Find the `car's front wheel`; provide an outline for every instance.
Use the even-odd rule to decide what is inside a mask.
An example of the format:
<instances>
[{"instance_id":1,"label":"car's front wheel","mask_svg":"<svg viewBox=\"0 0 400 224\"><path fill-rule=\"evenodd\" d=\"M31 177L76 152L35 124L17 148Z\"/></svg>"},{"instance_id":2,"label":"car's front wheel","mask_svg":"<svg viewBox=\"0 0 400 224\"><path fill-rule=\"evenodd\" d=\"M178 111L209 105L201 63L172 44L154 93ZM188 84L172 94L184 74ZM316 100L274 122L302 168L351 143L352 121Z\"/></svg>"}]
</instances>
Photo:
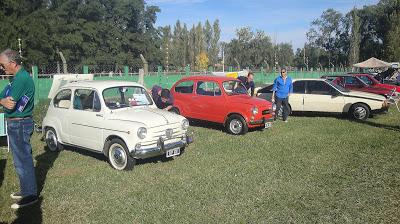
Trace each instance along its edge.
<instances>
[{"instance_id":1,"label":"car's front wheel","mask_svg":"<svg viewBox=\"0 0 400 224\"><path fill-rule=\"evenodd\" d=\"M46 128L45 135L45 141L47 146L49 150L54 152L59 151L60 151L63 149L63 145L58 141L58 139L56 131L52 128Z\"/></svg>"},{"instance_id":2,"label":"car's front wheel","mask_svg":"<svg viewBox=\"0 0 400 224\"><path fill-rule=\"evenodd\" d=\"M108 150L108 158L110 165L114 168L118 170L132 170L136 162L136 160L130 155L126 145L122 140L118 139L113 139L107 144Z\"/></svg>"},{"instance_id":3,"label":"car's front wheel","mask_svg":"<svg viewBox=\"0 0 400 224\"><path fill-rule=\"evenodd\" d=\"M365 104L359 103L357 103L353 105L350 110L350 114L353 119L360 120L365 120L369 117L370 113L370 109Z\"/></svg>"},{"instance_id":4,"label":"car's front wheel","mask_svg":"<svg viewBox=\"0 0 400 224\"><path fill-rule=\"evenodd\" d=\"M245 134L248 132L248 127L246 122L242 116L234 114L234 115L229 116L229 117L226 122L226 124L225 124L227 129L230 134L238 135Z\"/></svg>"}]
</instances>

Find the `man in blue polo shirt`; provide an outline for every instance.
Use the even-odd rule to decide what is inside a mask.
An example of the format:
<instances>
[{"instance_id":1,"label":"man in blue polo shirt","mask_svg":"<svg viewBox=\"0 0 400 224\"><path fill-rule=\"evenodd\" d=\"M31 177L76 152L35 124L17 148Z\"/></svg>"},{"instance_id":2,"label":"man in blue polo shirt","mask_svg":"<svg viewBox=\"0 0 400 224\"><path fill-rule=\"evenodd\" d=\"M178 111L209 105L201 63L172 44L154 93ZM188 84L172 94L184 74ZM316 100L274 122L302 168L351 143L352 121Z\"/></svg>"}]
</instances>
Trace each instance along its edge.
<instances>
[{"instance_id":1,"label":"man in blue polo shirt","mask_svg":"<svg viewBox=\"0 0 400 224\"><path fill-rule=\"evenodd\" d=\"M277 77L274 81L273 87L272 102L277 104L276 105L275 121L281 106L283 106L282 120L287 123L287 118L289 114L289 106L288 102L290 94L293 92L293 86L291 77L287 77L287 72L285 68L283 68L282 67L280 76Z\"/></svg>"}]
</instances>

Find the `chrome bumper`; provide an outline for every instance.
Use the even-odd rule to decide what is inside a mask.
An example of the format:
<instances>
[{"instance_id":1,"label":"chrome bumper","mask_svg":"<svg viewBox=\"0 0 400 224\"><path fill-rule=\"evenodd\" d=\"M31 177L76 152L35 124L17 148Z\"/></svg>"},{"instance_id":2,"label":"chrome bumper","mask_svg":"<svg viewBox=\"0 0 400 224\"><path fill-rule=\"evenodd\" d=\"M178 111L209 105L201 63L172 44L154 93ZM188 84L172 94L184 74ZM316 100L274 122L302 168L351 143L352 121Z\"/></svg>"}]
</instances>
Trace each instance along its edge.
<instances>
[{"instance_id":1,"label":"chrome bumper","mask_svg":"<svg viewBox=\"0 0 400 224\"><path fill-rule=\"evenodd\" d=\"M269 119L262 118L264 119L251 121L248 123L251 125L263 125L268 122L273 122L273 118L267 118Z\"/></svg>"},{"instance_id":2,"label":"chrome bumper","mask_svg":"<svg viewBox=\"0 0 400 224\"><path fill-rule=\"evenodd\" d=\"M135 149L131 151L131 156L138 159L143 159L158 156L165 154L167 150L178 148L183 148L187 146L193 142L193 136L188 135L184 135L186 136L181 138L183 139L177 139L177 141L170 143L167 144L163 141L166 141L160 137L158 141L154 145L156 146L144 146L139 149Z\"/></svg>"}]
</instances>

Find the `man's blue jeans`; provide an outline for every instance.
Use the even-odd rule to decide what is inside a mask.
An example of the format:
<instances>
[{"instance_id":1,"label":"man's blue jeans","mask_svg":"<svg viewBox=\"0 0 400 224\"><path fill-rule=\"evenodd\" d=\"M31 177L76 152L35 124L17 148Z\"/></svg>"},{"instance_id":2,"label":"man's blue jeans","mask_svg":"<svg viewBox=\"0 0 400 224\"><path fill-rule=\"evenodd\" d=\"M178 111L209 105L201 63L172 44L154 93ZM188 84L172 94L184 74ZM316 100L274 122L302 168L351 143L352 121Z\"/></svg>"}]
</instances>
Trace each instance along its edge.
<instances>
[{"instance_id":1,"label":"man's blue jeans","mask_svg":"<svg viewBox=\"0 0 400 224\"><path fill-rule=\"evenodd\" d=\"M19 120L7 120L7 129L10 147L13 156L14 164L17 173L19 178L20 184L20 191L23 197L31 195L37 195L37 186L34 167L32 155L32 148L30 143L30 139L33 131L33 122L32 118L27 118Z\"/></svg>"}]
</instances>

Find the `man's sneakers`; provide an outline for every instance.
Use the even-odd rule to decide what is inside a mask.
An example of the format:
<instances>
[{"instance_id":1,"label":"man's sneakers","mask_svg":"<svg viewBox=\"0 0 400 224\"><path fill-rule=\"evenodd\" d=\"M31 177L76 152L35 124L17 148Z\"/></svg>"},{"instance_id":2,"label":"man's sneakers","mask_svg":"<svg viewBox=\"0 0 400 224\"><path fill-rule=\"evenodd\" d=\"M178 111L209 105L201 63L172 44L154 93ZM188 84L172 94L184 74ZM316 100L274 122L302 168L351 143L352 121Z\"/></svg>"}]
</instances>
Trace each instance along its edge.
<instances>
[{"instance_id":1,"label":"man's sneakers","mask_svg":"<svg viewBox=\"0 0 400 224\"><path fill-rule=\"evenodd\" d=\"M22 198L22 199L15 203L11 205L12 210L13 209L17 209L25 207L33 204L37 202L38 202L38 197L35 195L31 195L27 196Z\"/></svg>"},{"instance_id":2,"label":"man's sneakers","mask_svg":"<svg viewBox=\"0 0 400 224\"><path fill-rule=\"evenodd\" d=\"M13 193L9 196L13 199L18 199L16 200L22 199L22 196L21 192L16 192L14 193Z\"/></svg>"}]
</instances>

